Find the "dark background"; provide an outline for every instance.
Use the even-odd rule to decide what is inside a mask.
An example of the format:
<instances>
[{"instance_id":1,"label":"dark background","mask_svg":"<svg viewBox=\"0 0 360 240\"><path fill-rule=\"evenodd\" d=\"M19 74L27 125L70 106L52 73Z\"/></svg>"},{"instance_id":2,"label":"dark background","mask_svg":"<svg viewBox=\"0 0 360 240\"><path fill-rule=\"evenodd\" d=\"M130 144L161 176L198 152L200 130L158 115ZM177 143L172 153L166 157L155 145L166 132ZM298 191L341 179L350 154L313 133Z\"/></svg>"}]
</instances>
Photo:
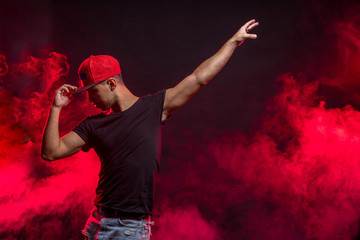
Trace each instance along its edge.
<instances>
[{"instance_id":1,"label":"dark background","mask_svg":"<svg viewBox=\"0 0 360 240\"><path fill-rule=\"evenodd\" d=\"M275 94L276 88L273 80L281 74L298 68L299 58L306 56L310 45L322 33L315 33L316 28L321 28L320 22L311 23L309 19L305 30L299 28L299 22L307 13L310 4L303 1L253 1L249 4L237 1L91 1L78 1L3 1L1 20L1 50L10 62L22 62L26 56L47 57L49 50L67 55L71 69L67 79L68 83L77 84L77 67L88 55L108 54L117 58L121 65L126 85L137 95L142 95L173 86L193 71L200 63L213 54L247 21L254 18L261 23L255 31L259 37L256 41L248 41L235 52L234 56L211 84L203 90L184 108L179 111L168 126L168 133L174 124L178 130L179 123L191 118L191 124L186 124L191 131L202 132L208 128L248 130L254 117L261 115L267 98Z\"/></svg>"},{"instance_id":2,"label":"dark background","mask_svg":"<svg viewBox=\"0 0 360 240\"><path fill-rule=\"evenodd\" d=\"M359 83L336 85L323 80L332 77L336 72L334 59L339 56L336 50L338 37L334 27L336 22L351 19L351 15L357 14L354 7L358 7L358 1L264 1L145 1L16 1L6 0L1 2L0 19L0 53L6 56L8 63L23 63L28 55L45 59L50 51L66 54L70 67L70 72L65 78L66 83L77 84L77 68L82 61L90 55L106 54L111 55L119 60L126 86L136 95L140 96L174 86L194 70L200 63L213 54L246 22L251 19L255 19L261 23L253 32L258 35L258 39L245 41L236 51L228 63L220 73L182 108L172 115L164 129L161 173L165 175L184 157L188 163L196 153L206 151L208 138L221 136L223 132L238 131L251 134L258 126L259 120L263 115L267 101L279 91L279 83L274 80L281 74L290 72L303 74L309 82L320 81L320 95L327 100L327 107L341 107L349 103L358 108ZM165 198L159 193L159 199Z\"/></svg>"}]
</instances>

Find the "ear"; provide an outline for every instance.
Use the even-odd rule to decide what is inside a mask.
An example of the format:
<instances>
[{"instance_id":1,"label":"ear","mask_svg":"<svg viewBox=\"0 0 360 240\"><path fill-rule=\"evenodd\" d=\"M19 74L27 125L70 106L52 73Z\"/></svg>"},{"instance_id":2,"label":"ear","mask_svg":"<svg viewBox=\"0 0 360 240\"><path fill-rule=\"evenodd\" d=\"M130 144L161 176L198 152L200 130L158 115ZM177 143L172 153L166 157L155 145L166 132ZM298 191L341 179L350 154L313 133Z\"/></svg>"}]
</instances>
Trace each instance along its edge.
<instances>
[{"instance_id":1,"label":"ear","mask_svg":"<svg viewBox=\"0 0 360 240\"><path fill-rule=\"evenodd\" d=\"M115 90L115 89L117 85L117 81L113 78L109 78L107 81L107 83L111 91Z\"/></svg>"}]
</instances>

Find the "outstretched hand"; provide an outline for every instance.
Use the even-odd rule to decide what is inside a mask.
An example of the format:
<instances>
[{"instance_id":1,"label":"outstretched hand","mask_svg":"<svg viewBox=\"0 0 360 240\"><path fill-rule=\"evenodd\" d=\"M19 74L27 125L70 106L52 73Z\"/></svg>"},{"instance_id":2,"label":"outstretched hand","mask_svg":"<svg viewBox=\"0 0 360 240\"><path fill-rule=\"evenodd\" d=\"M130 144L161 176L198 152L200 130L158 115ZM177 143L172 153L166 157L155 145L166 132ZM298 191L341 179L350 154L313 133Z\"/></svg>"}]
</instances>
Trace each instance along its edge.
<instances>
[{"instance_id":1,"label":"outstretched hand","mask_svg":"<svg viewBox=\"0 0 360 240\"><path fill-rule=\"evenodd\" d=\"M65 106L70 102L71 98L71 93L75 91L77 88L77 87L67 84L65 84L56 90L54 99L53 106L61 108Z\"/></svg>"},{"instance_id":2,"label":"outstretched hand","mask_svg":"<svg viewBox=\"0 0 360 240\"><path fill-rule=\"evenodd\" d=\"M256 39L258 35L254 34L250 34L249 32L254 28L259 25L259 22L256 22L255 19L253 19L244 24L234 35L232 38L239 46L244 40L249 39Z\"/></svg>"}]
</instances>

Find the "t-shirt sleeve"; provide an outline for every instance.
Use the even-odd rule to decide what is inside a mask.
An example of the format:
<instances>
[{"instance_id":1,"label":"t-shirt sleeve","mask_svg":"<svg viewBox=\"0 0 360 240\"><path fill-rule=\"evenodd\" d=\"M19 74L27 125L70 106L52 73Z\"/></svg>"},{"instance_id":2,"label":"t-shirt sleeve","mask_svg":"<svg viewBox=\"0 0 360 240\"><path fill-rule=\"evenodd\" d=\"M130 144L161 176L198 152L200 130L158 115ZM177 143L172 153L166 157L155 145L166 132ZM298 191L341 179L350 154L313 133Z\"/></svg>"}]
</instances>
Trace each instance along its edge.
<instances>
[{"instance_id":1,"label":"t-shirt sleeve","mask_svg":"<svg viewBox=\"0 0 360 240\"><path fill-rule=\"evenodd\" d=\"M81 121L78 125L76 125L72 131L76 133L84 140L86 144L83 148L82 150L85 151L89 151L91 147L90 146L90 129L89 125L86 120Z\"/></svg>"},{"instance_id":2,"label":"t-shirt sleeve","mask_svg":"<svg viewBox=\"0 0 360 240\"><path fill-rule=\"evenodd\" d=\"M162 125L163 124L165 123L165 122L169 117L166 119L162 121L161 119L162 119L163 108L165 97L166 91L165 89L155 93L152 97L152 101L154 105L156 111L158 115Z\"/></svg>"}]
</instances>

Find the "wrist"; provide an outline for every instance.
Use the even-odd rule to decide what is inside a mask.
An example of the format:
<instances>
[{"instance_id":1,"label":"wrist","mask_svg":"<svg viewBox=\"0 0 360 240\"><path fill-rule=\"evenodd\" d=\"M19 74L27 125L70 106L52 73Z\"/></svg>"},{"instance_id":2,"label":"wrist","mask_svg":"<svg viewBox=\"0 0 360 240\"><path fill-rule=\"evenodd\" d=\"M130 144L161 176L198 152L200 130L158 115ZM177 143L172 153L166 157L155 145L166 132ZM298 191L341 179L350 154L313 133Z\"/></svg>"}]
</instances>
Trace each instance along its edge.
<instances>
[{"instance_id":1,"label":"wrist","mask_svg":"<svg viewBox=\"0 0 360 240\"><path fill-rule=\"evenodd\" d=\"M54 111L61 111L61 109L62 107L57 106L53 104L51 107L51 110Z\"/></svg>"},{"instance_id":2,"label":"wrist","mask_svg":"<svg viewBox=\"0 0 360 240\"><path fill-rule=\"evenodd\" d=\"M233 37L234 38L230 38L228 42L230 43L228 44L234 45L236 47L240 45L241 45L244 40L240 40Z\"/></svg>"}]
</instances>

